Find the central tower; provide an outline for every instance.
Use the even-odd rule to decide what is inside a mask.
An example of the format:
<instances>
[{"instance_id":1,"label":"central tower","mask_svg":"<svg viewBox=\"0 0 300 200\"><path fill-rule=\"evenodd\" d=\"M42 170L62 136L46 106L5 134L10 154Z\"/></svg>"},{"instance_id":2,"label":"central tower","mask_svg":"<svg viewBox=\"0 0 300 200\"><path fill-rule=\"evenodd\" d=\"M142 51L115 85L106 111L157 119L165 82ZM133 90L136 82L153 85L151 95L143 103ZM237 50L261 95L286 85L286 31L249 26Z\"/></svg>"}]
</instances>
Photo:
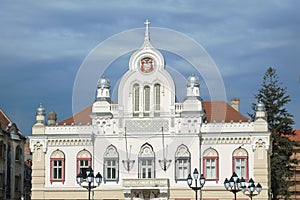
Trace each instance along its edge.
<instances>
[{"instance_id":1,"label":"central tower","mask_svg":"<svg viewBox=\"0 0 300 200\"><path fill-rule=\"evenodd\" d=\"M150 42L149 26L150 22L147 19L145 23L145 36L143 44L131 55L129 62L129 69L125 75L122 78L119 85L119 92L118 90L119 97L118 101L120 109L123 109L124 116L135 117L145 117L166 116L170 116L170 114L174 113L175 95L175 84L170 74L165 69L165 63L163 55L155 48L154 48Z\"/></svg>"}]
</instances>

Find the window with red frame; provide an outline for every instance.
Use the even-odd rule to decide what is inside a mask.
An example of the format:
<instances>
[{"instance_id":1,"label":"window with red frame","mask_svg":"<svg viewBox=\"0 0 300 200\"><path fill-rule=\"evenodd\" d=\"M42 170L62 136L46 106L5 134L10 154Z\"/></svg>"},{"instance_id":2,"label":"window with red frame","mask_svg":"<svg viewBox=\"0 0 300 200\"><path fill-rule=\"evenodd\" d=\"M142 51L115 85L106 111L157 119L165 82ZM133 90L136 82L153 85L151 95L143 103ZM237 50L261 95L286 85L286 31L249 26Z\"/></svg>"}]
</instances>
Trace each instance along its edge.
<instances>
[{"instance_id":1,"label":"window with red frame","mask_svg":"<svg viewBox=\"0 0 300 200\"><path fill-rule=\"evenodd\" d=\"M233 153L233 160L232 158L233 166L233 172L237 172L235 173L239 176L237 177L242 177L248 180L248 153L245 149L241 148L237 148Z\"/></svg>"},{"instance_id":2,"label":"window with red frame","mask_svg":"<svg viewBox=\"0 0 300 200\"><path fill-rule=\"evenodd\" d=\"M65 178L65 156L63 152L59 150L55 150L51 155L50 160L50 182L63 182L64 184Z\"/></svg>"},{"instance_id":3,"label":"window with red frame","mask_svg":"<svg viewBox=\"0 0 300 200\"><path fill-rule=\"evenodd\" d=\"M203 154L203 161L204 167L203 165L204 177L205 177L207 181L216 181L216 183L219 179L219 157L218 153L215 149L212 148L206 149Z\"/></svg>"},{"instance_id":4,"label":"window with red frame","mask_svg":"<svg viewBox=\"0 0 300 200\"><path fill-rule=\"evenodd\" d=\"M77 155L77 170L76 174L79 174L81 172L85 177L86 175L86 169L90 167L91 165L92 167L92 157L90 152L84 149L85 150L80 151Z\"/></svg>"}]
</instances>

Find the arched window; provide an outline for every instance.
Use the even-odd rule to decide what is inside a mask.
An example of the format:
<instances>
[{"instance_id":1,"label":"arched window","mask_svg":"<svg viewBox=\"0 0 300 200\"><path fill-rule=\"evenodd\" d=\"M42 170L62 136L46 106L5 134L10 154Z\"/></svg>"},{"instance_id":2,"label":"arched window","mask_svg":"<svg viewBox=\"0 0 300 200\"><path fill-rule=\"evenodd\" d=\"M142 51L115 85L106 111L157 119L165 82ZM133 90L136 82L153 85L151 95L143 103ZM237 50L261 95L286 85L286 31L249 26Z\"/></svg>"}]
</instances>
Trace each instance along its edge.
<instances>
[{"instance_id":1,"label":"arched window","mask_svg":"<svg viewBox=\"0 0 300 200\"><path fill-rule=\"evenodd\" d=\"M104 154L104 182L109 181L114 181L118 182L119 178L119 155L115 146L111 145L109 146L108 146Z\"/></svg>"},{"instance_id":2,"label":"arched window","mask_svg":"<svg viewBox=\"0 0 300 200\"><path fill-rule=\"evenodd\" d=\"M147 143L142 146L140 151L139 154L139 172L138 174L139 178L155 178L155 155L152 146L149 144Z\"/></svg>"},{"instance_id":3,"label":"arched window","mask_svg":"<svg viewBox=\"0 0 300 200\"><path fill-rule=\"evenodd\" d=\"M85 178L87 174L86 175L86 171L91 165L92 167L92 157L90 152L84 149L85 150L81 150L77 155L77 167L76 174L82 173Z\"/></svg>"},{"instance_id":4,"label":"arched window","mask_svg":"<svg viewBox=\"0 0 300 200\"><path fill-rule=\"evenodd\" d=\"M145 86L144 89L144 115L149 115L150 107L150 88L149 86Z\"/></svg>"},{"instance_id":5,"label":"arched window","mask_svg":"<svg viewBox=\"0 0 300 200\"><path fill-rule=\"evenodd\" d=\"M134 84L133 89L133 112L139 112L140 96L140 86L138 84Z\"/></svg>"},{"instance_id":6,"label":"arched window","mask_svg":"<svg viewBox=\"0 0 300 200\"><path fill-rule=\"evenodd\" d=\"M156 83L154 86L155 101L155 110L160 110L160 106L161 102L159 101L161 101L160 92L161 87L160 84Z\"/></svg>"},{"instance_id":7,"label":"arched window","mask_svg":"<svg viewBox=\"0 0 300 200\"><path fill-rule=\"evenodd\" d=\"M183 144L178 147L176 152L175 155L175 181L186 181L186 180L188 176L191 172L190 171L191 155L188 149L185 145L184 146Z\"/></svg>"},{"instance_id":8,"label":"arched window","mask_svg":"<svg viewBox=\"0 0 300 200\"><path fill-rule=\"evenodd\" d=\"M63 152L59 150L57 150L53 152L50 157L50 182L60 182L64 183L65 181L65 156Z\"/></svg>"},{"instance_id":9,"label":"arched window","mask_svg":"<svg viewBox=\"0 0 300 200\"><path fill-rule=\"evenodd\" d=\"M20 162L21 160L22 154L22 150L20 146L18 145L15 150L15 160L16 162Z\"/></svg>"},{"instance_id":10,"label":"arched window","mask_svg":"<svg viewBox=\"0 0 300 200\"><path fill-rule=\"evenodd\" d=\"M216 181L216 183L219 179L219 157L218 153L215 149L211 148L207 149L206 149L203 154L203 167L204 175L207 181Z\"/></svg>"},{"instance_id":11,"label":"arched window","mask_svg":"<svg viewBox=\"0 0 300 200\"><path fill-rule=\"evenodd\" d=\"M237 148L239 149L234 150L232 160L233 172L237 172L235 173L239 176L237 177L242 177L248 180L248 153L245 149L241 148Z\"/></svg>"}]
</instances>

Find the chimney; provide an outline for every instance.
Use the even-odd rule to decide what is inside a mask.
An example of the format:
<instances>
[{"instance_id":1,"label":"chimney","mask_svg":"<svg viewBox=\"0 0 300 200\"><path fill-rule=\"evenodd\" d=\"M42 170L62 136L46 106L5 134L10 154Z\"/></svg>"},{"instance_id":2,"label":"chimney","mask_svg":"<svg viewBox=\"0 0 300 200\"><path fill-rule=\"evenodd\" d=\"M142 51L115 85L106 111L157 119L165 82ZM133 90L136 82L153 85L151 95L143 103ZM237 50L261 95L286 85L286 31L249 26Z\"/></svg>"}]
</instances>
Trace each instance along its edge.
<instances>
[{"instance_id":1,"label":"chimney","mask_svg":"<svg viewBox=\"0 0 300 200\"><path fill-rule=\"evenodd\" d=\"M235 110L239 112L239 107L240 99L238 98L231 98L231 105Z\"/></svg>"}]
</instances>

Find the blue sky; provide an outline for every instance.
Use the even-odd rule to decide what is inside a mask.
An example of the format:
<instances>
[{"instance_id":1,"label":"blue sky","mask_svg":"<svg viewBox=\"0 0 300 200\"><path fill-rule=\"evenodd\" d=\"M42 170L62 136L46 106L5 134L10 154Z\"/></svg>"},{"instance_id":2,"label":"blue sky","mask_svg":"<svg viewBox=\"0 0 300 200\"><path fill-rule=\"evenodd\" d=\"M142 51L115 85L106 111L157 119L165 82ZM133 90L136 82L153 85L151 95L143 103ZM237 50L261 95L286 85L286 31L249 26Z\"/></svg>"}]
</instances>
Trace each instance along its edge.
<instances>
[{"instance_id":1,"label":"blue sky","mask_svg":"<svg viewBox=\"0 0 300 200\"><path fill-rule=\"evenodd\" d=\"M0 0L0 64L1 68L0 79L1 90L0 99L0 106L17 125L25 135L31 135L31 127L35 120L35 112L41 101L44 105L48 114L53 108L57 113L59 120L69 117L72 113L72 92L77 73L83 61L97 45L114 35L124 31L144 27L143 21L148 17L151 22L151 26L174 30L184 34L198 42L209 54L220 71L225 86L227 101L238 96L241 100L240 109L243 114L247 116L247 112L251 112L251 103L255 102L254 95L260 87L265 70L270 66L274 67L292 100L288 105L288 111L294 115L296 124L295 128L300 129L300 68L300 25L300 1L284 0L260 1L256 0L246 1L221 0L193 1L174 0L160 1L90 1L72 0L35 1L31 0L23 1L6 1ZM121 66L127 65L125 61Z\"/></svg>"}]
</instances>

